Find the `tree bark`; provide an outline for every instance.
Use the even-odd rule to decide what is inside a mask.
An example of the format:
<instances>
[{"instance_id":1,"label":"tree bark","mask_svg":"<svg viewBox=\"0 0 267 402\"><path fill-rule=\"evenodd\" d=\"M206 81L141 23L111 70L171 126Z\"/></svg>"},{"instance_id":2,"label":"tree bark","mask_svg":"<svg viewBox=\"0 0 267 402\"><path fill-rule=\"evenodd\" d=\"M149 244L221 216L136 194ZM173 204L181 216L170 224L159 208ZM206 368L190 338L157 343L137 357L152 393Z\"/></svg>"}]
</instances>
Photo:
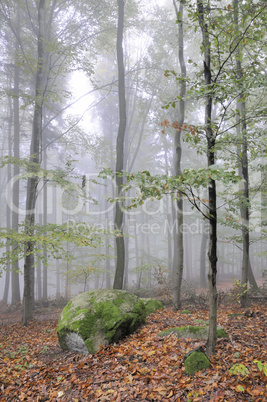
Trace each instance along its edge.
<instances>
[{"instance_id":1,"label":"tree bark","mask_svg":"<svg viewBox=\"0 0 267 402\"><path fill-rule=\"evenodd\" d=\"M243 180L241 189L240 212L242 227L241 226L242 234L243 251L242 254L242 264L241 283L243 291L240 298L241 306L246 308L248 305L248 298L247 289L249 266L250 264L249 259L249 248L250 244L249 235L249 183L248 160L247 128L246 121L246 106L245 99L246 95L242 90L238 97L237 109L240 111L237 115L237 134L241 141L241 150L238 146L238 156L240 163L240 174ZM238 80L242 81L243 73L241 58L242 55L240 47L236 59L236 72ZM234 24L237 31L239 28L239 0L233 0L234 16ZM250 278L253 276L250 265ZM251 282L255 285L256 281L255 280Z\"/></svg>"},{"instance_id":2,"label":"tree bark","mask_svg":"<svg viewBox=\"0 0 267 402\"><path fill-rule=\"evenodd\" d=\"M215 353L217 334L217 303L218 295L216 286L217 268L217 220L216 191L216 184L215 180L211 179L209 185L208 191L209 199L209 250L208 254L209 260L209 271L208 275L209 293L209 328L207 344L207 354L211 355ZM205 21L203 2L202 0L197 0L197 8L199 21L202 33L202 40L204 51L204 71L205 85L207 89L210 88L212 83L210 67L211 63L210 39L207 25ZM205 107L205 126L207 142L207 159L208 167L215 164L215 148L216 138L213 134L212 129L212 122L211 118L212 114L212 96L209 92L206 96Z\"/></svg>"},{"instance_id":3,"label":"tree bark","mask_svg":"<svg viewBox=\"0 0 267 402\"><path fill-rule=\"evenodd\" d=\"M48 297L48 276L47 267L48 257L47 248L46 244L43 244L43 268L42 297L44 301L46 301ZM47 225L47 190L46 177L44 177L43 198L43 225ZM47 169L47 148L45 148L43 152L44 168L45 169Z\"/></svg>"},{"instance_id":4,"label":"tree bark","mask_svg":"<svg viewBox=\"0 0 267 402\"><path fill-rule=\"evenodd\" d=\"M179 44L178 55L181 72L182 81L181 83L180 94L181 98L179 102L179 110L178 129L175 134L175 159L174 168L175 176L181 175L181 168L182 148L181 144L182 126L184 122L185 114L185 103L184 99L186 92L186 67L184 57L184 49L183 26L183 4L180 0L179 13L180 17L178 27L178 32ZM183 222L183 196L179 191L177 201L177 235L176 240L177 242L175 246L177 249L177 263L174 275L174 288L173 301L175 309L181 309L181 290L183 274L184 257L183 230L182 232ZM178 11L175 0L173 0L176 16L178 15Z\"/></svg>"},{"instance_id":5,"label":"tree bark","mask_svg":"<svg viewBox=\"0 0 267 402\"><path fill-rule=\"evenodd\" d=\"M209 236L206 232L206 225L204 225L204 230L202 234L201 244L200 249L200 287L206 289L207 287L207 283L206 264L206 256L207 244L209 237Z\"/></svg>"},{"instance_id":6,"label":"tree bark","mask_svg":"<svg viewBox=\"0 0 267 402\"><path fill-rule=\"evenodd\" d=\"M8 150L9 156L12 156L12 124L13 120L12 117L13 111L12 104L10 98L9 99L9 108L8 131ZM3 295L3 299L2 300L7 303L8 301L8 297L10 286L10 270L11 266L10 259L9 257L6 263L6 270L5 283ZM11 214L10 205L7 199L6 208L6 227L10 229L11 227ZM8 184L10 180L12 176L11 171L11 166L9 163L7 166L7 180ZM8 256L9 256L11 249L10 243L8 239L6 239L6 252Z\"/></svg>"},{"instance_id":7,"label":"tree bark","mask_svg":"<svg viewBox=\"0 0 267 402\"><path fill-rule=\"evenodd\" d=\"M40 164L41 155L42 119L43 93L44 49L44 42L45 0L40 0L38 4L38 33L37 68L35 88L35 100L33 121L31 145L30 161L35 164L35 168L37 171ZM27 325L28 320L32 319L33 311L33 296L32 291L33 287L32 278L33 280L34 260L34 242L30 240L26 242L25 251L24 274L23 319L23 325ZM32 176L28 178L27 183L26 215L25 222L25 230L28 236L32 237L34 233L35 217L35 210L37 194L38 178L33 171Z\"/></svg>"},{"instance_id":8,"label":"tree bark","mask_svg":"<svg viewBox=\"0 0 267 402\"><path fill-rule=\"evenodd\" d=\"M119 96L119 124L116 148L116 173L118 174L122 173L124 166L124 143L126 127L126 110L125 87L125 74L123 56L123 41L124 19L124 0L117 0L118 6L118 18L117 41L117 52L118 74ZM116 206L114 224L115 228L118 232L116 239L116 268L113 289L122 289L123 285L125 261L125 248L123 232L123 202L117 199ZM123 178L116 174L117 197L120 197L123 183Z\"/></svg>"},{"instance_id":9,"label":"tree bark","mask_svg":"<svg viewBox=\"0 0 267 402\"><path fill-rule=\"evenodd\" d=\"M20 122L19 99L20 75L20 70L19 66L15 62L14 73L14 96L13 101L14 123L13 146L13 152L14 158L20 159ZM12 221L12 230L18 231L19 217L19 213L17 209L19 208L20 187L20 183L18 177L20 173L20 169L18 164L15 164L14 167L13 174L15 178L15 183L14 181L12 200L13 198ZM11 303L14 304L21 300L19 280L19 262L17 258L12 264L12 271L11 275L12 281L12 292ZM19 34L20 31L20 15L18 9L16 20L17 30ZM15 48L16 54L19 54L19 42L17 37L16 42ZM19 244L15 243L12 246L12 251L14 255Z\"/></svg>"}]
</instances>

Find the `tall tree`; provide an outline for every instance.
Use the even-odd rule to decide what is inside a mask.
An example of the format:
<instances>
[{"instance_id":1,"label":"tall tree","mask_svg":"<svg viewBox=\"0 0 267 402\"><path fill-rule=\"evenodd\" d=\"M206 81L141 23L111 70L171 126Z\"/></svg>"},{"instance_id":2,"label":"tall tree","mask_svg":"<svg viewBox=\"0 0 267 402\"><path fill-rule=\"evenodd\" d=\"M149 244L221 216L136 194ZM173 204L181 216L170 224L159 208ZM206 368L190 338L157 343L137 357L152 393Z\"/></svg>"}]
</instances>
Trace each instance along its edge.
<instances>
[{"instance_id":1,"label":"tall tree","mask_svg":"<svg viewBox=\"0 0 267 402\"><path fill-rule=\"evenodd\" d=\"M42 121L44 73L45 69L44 63L45 55L44 33L45 21L45 0L39 0L38 5L38 20L37 53L37 67L35 87L35 93L34 110L32 132L30 154L30 161L34 164L33 174L28 178L27 183L26 215L25 220L25 233L29 236L29 240L26 242L25 251L24 274L24 285L23 308L23 324L26 325L28 320L32 318L33 310L33 282L34 260L34 243L31 239L34 233L35 217L35 209L37 196L38 176L34 174L37 173L41 160Z\"/></svg>"},{"instance_id":2,"label":"tall tree","mask_svg":"<svg viewBox=\"0 0 267 402\"><path fill-rule=\"evenodd\" d=\"M13 154L14 158L19 159L20 157L20 110L19 98L20 82L20 69L19 65L15 59L14 72L14 89L13 104L14 122L13 126L14 130L13 139ZM19 211L20 183L19 179L20 169L19 164L15 164L14 167L14 171L13 171L15 180L13 188L13 198L12 221L12 229L18 232L19 218ZM12 303L15 303L21 299L20 293L19 278L19 263L18 259L15 259L12 264ZM19 54L20 46L19 42L20 34L20 11L18 7L16 18L16 26L15 45L15 57ZM18 246L16 241L12 246L13 254Z\"/></svg>"},{"instance_id":3,"label":"tall tree","mask_svg":"<svg viewBox=\"0 0 267 402\"><path fill-rule=\"evenodd\" d=\"M116 177L117 197L120 197L123 183L123 177L119 175L123 172L124 165L124 143L126 128L126 107L125 84L125 74L123 54L123 42L124 20L124 0L117 0L118 6L118 16L117 39L117 52L118 74L119 113L119 124L116 147ZM116 206L114 224L115 228L118 232L116 239L116 268L113 289L122 289L123 285L124 270L125 264L125 245L123 233L123 215L122 202L117 199L116 202Z\"/></svg>"},{"instance_id":4,"label":"tall tree","mask_svg":"<svg viewBox=\"0 0 267 402\"><path fill-rule=\"evenodd\" d=\"M180 176L182 172L181 166L182 152L181 138L182 134L182 129L185 118L185 106L186 84L186 66L184 56L184 40L183 17L184 8L183 5L183 0L180 1L179 12L175 0L173 0L173 3L178 21L178 55L181 72L181 82L179 106L178 128L176 129L174 142L175 148L175 159L174 168L175 176ZM181 309L181 290L183 274L184 255L183 234L183 196L180 191L177 198L177 224L176 228L177 232L177 236L174 237L176 241L175 247L177 248L177 257L176 266L174 272L174 305L176 309Z\"/></svg>"},{"instance_id":5,"label":"tall tree","mask_svg":"<svg viewBox=\"0 0 267 402\"><path fill-rule=\"evenodd\" d=\"M209 355L214 354L216 345L217 333L217 299L218 297L216 285L217 267L217 226L216 183L214 179L210 179L208 191L209 201L209 253L208 251L209 263L208 281L209 291L209 330L207 344L207 352ZM211 72L211 50L210 35L205 18L204 8L202 0L197 0L197 9L199 22L202 34L202 41L204 52L204 70L205 86L207 90L207 93L205 97L205 127L207 143L207 159L208 167L215 165L215 152L216 136L212 128L212 92L208 90L212 87Z\"/></svg>"},{"instance_id":6,"label":"tall tree","mask_svg":"<svg viewBox=\"0 0 267 402\"><path fill-rule=\"evenodd\" d=\"M240 87L237 102L237 111L236 120L237 124L236 128L238 141L241 143L238 147L239 173L243 180L240 191L241 192L240 201L240 209L242 237L242 267L241 282L243 289L241 296L241 303L242 307L246 307L248 303L247 283L249 278L253 287L257 288L257 285L251 269L249 253L250 243L250 235L249 222L250 208L249 185L249 172L248 149L247 115L246 110L246 99L247 95L244 90L243 79L244 77L242 63L242 51L240 43L236 56L236 69L237 81ZM237 33L239 29L239 0L233 0L234 20L234 25Z\"/></svg>"}]
</instances>

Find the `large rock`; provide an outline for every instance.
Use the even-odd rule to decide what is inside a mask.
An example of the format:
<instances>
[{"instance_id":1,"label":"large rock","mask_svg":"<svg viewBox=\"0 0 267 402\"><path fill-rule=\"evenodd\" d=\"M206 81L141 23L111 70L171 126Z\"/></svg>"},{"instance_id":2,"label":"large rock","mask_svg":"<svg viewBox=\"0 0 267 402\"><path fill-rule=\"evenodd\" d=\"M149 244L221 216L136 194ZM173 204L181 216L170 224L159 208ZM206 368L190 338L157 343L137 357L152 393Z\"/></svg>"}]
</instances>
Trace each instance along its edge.
<instances>
[{"instance_id":1,"label":"large rock","mask_svg":"<svg viewBox=\"0 0 267 402\"><path fill-rule=\"evenodd\" d=\"M96 290L79 294L70 301L63 310L60 316L57 331L58 339L61 347L65 350L73 350L82 353L94 353L98 351L101 345L105 346L111 343L116 342L133 332L146 322L147 311L144 302L136 296L126 291L120 290Z\"/></svg>"}]
</instances>

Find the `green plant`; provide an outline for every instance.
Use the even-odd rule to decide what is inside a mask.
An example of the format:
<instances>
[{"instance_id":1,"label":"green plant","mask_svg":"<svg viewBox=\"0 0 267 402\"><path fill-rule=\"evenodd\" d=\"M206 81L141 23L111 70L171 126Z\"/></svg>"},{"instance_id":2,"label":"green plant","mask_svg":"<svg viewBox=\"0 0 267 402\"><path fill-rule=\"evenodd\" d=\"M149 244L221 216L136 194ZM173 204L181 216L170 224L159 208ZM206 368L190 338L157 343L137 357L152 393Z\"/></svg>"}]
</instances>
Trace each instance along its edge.
<instances>
[{"instance_id":1,"label":"green plant","mask_svg":"<svg viewBox=\"0 0 267 402\"><path fill-rule=\"evenodd\" d=\"M40 352L41 354L45 354L47 352L48 348L47 346L44 346L42 350Z\"/></svg>"},{"instance_id":2,"label":"green plant","mask_svg":"<svg viewBox=\"0 0 267 402\"><path fill-rule=\"evenodd\" d=\"M259 371L264 373L267 378L267 363L262 363L261 361L255 360L252 362L257 363L257 368L258 366Z\"/></svg>"},{"instance_id":3,"label":"green plant","mask_svg":"<svg viewBox=\"0 0 267 402\"><path fill-rule=\"evenodd\" d=\"M196 391L192 391L188 393L187 396L187 402L191 402L193 399L198 397L198 392Z\"/></svg>"},{"instance_id":4,"label":"green plant","mask_svg":"<svg viewBox=\"0 0 267 402\"><path fill-rule=\"evenodd\" d=\"M248 285L244 284L242 285L240 281L241 280L233 279L233 286L232 291L228 293L228 295L233 303L237 303L240 304L240 301L241 297L249 290L245 287Z\"/></svg>"},{"instance_id":5,"label":"green plant","mask_svg":"<svg viewBox=\"0 0 267 402\"><path fill-rule=\"evenodd\" d=\"M23 355L28 354L29 351L28 346L29 345L25 344L21 346L16 353L17 354L21 354Z\"/></svg>"},{"instance_id":6,"label":"green plant","mask_svg":"<svg viewBox=\"0 0 267 402\"><path fill-rule=\"evenodd\" d=\"M249 371L245 365L240 363L236 363L230 368L229 373L234 375L238 375L239 374L243 376L247 376L245 375L249 374Z\"/></svg>"},{"instance_id":7,"label":"green plant","mask_svg":"<svg viewBox=\"0 0 267 402\"><path fill-rule=\"evenodd\" d=\"M208 326L209 322L208 320L199 319L195 319L194 322L201 325L206 326Z\"/></svg>"}]
</instances>

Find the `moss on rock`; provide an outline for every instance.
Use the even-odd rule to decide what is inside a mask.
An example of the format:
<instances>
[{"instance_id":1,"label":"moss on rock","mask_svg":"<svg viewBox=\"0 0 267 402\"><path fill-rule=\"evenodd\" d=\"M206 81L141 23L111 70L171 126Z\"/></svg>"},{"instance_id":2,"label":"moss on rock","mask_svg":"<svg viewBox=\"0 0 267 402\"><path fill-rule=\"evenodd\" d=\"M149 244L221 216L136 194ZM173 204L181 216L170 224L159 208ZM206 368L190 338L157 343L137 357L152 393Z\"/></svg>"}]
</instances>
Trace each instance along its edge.
<instances>
[{"instance_id":1,"label":"moss on rock","mask_svg":"<svg viewBox=\"0 0 267 402\"><path fill-rule=\"evenodd\" d=\"M210 362L208 358L205 353L200 350L195 350L186 357L185 362L184 360L185 368L186 372L191 375L191 374L195 374L197 371L209 368L210 366Z\"/></svg>"},{"instance_id":2,"label":"moss on rock","mask_svg":"<svg viewBox=\"0 0 267 402\"><path fill-rule=\"evenodd\" d=\"M73 298L64 308L60 316L57 331L58 339L62 349L69 350L76 350L83 353L86 348L89 353L94 353L98 351L101 345L105 346L110 343L115 342L132 333L142 325L145 321L147 314L144 302L131 293L120 290L96 290L94 291L82 293Z\"/></svg>"},{"instance_id":3,"label":"moss on rock","mask_svg":"<svg viewBox=\"0 0 267 402\"><path fill-rule=\"evenodd\" d=\"M227 338L229 337L225 330L222 328L217 328L217 338Z\"/></svg>"},{"instance_id":4,"label":"moss on rock","mask_svg":"<svg viewBox=\"0 0 267 402\"><path fill-rule=\"evenodd\" d=\"M163 304L158 300L150 298L140 298L140 300L142 300L145 306L146 311L146 315L148 315L155 312L160 309L163 309Z\"/></svg>"},{"instance_id":5,"label":"moss on rock","mask_svg":"<svg viewBox=\"0 0 267 402\"><path fill-rule=\"evenodd\" d=\"M176 327L170 328L160 332L157 336L163 337L169 335L173 333L174 334L179 338L201 339L207 339L208 335L208 327L188 326L183 326L181 327ZM229 337L223 328L218 328L217 331L217 337L220 338L225 337Z\"/></svg>"}]
</instances>

